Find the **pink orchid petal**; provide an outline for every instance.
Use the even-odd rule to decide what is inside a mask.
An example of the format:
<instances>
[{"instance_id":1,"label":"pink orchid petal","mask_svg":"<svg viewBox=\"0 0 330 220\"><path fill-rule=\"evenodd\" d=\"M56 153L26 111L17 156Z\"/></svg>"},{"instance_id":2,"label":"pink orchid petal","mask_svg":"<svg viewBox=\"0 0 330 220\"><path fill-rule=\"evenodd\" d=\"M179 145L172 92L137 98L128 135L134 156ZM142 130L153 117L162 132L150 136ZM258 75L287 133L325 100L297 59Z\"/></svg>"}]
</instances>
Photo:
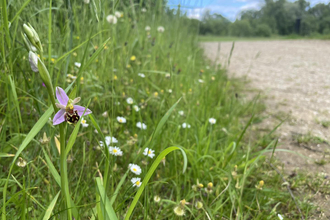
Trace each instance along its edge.
<instances>
[{"instance_id":1,"label":"pink orchid petal","mask_svg":"<svg viewBox=\"0 0 330 220\"><path fill-rule=\"evenodd\" d=\"M58 99L59 103L65 106L68 104L69 98L66 93L62 88L58 87L56 87L56 98Z\"/></svg>"},{"instance_id":2,"label":"pink orchid petal","mask_svg":"<svg viewBox=\"0 0 330 220\"><path fill-rule=\"evenodd\" d=\"M74 105L74 110L77 110L79 116L81 117L83 114L85 110L85 107L77 105ZM86 111L84 115L84 116L92 113L93 112L89 109L86 109Z\"/></svg>"},{"instance_id":3,"label":"pink orchid petal","mask_svg":"<svg viewBox=\"0 0 330 220\"><path fill-rule=\"evenodd\" d=\"M65 121L65 117L64 116L66 112L64 111L66 110L60 109L55 115L53 119L53 125L57 125Z\"/></svg>"}]
</instances>

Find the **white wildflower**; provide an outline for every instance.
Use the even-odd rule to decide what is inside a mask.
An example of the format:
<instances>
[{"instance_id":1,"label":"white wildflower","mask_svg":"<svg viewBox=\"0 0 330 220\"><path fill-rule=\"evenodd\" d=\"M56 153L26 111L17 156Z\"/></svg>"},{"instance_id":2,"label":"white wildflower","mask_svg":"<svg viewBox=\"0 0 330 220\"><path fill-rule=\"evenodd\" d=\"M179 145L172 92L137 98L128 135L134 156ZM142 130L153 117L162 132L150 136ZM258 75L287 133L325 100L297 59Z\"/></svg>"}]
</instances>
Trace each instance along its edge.
<instances>
[{"instance_id":1,"label":"white wildflower","mask_svg":"<svg viewBox=\"0 0 330 220\"><path fill-rule=\"evenodd\" d=\"M182 111L177 112L179 113L179 115L183 116L184 115L184 111L180 110Z\"/></svg>"},{"instance_id":2,"label":"white wildflower","mask_svg":"<svg viewBox=\"0 0 330 220\"><path fill-rule=\"evenodd\" d=\"M115 156L122 156L123 154L122 150L119 149L121 148L119 148L115 146L116 147L109 146L108 149L109 149L109 153Z\"/></svg>"},{"instance_id":3,"label":"white wildflower","mask_svg":"<svg viewBox=\"0 0 330 220\"><path fill-rule=\"evenodd\" d=\"M107 22L111 24L116 24L117 22L117 17L113 15L108 15L106 18Z\"/></svg>"},{"instance_id":4,"label":"white wildflower","mask_svg":"<svg viewBox=\"0 0 330 220\"><path fill-rule=\"evenodd\" d=\"M145 155L151 158L153 158L155 155L154 151L155 153L155 151L149 148L145 148L144 153L143 151L143 155Z\"/></svg>"},{"instance_id":5,"label":"white wildflower","mask_svg":"<svg viewBox=\"0 0 330 220\"><path fill-rule=\"evenodd\" d=\"M85 119L83 118L82 117L81 124L83 127L88 127L90 125L88 124L87 124Z\"/></svg>"},{"instance_id":6,"label":"white wildflower","mask_svg":"<svg viewBox=\"0 0 330 220\"><path fill-rule=\"evenodd\" d=\"M182 128L191 128L191 125L186 123L183 123L182 126Z\"/></svg>"},{"instance_id":7,"label":"white wildflower","mask_svg":"<svg viewBox=\"0 0 330 220\"><path fill-rule=\"evenodd\" d=\"M118 11L117 11L113 14L115 14L115 17L120 18L122 15L122 13Z\"/></svg>"},{"instance_id":8,"label":"white wildflower","mask_svg":"<svg viewBox=\"0 0 330 220\"><path fill-rule=\"evenodd\" d=\"M118 122L121 123L126 123L126 119L123 117L118 116L117 119Z\"/></svg>"},{"instance_id":9,"label":"white wildflower","mask_svg":"<svg viewBox=\"0 0 330 220\"><path fill-rule=\"evenodd\" d=\"M141 178L132 178L131 181L133 183L133 187L136 186L136 187L140 187L142 183L141 180Z\"/></svg>"},{"instance_id":10,"label":"white wildflower","mask_svg":"<svg viewBox=\"0 0 330 220\"><path fill-rule=\"evenodd\" d=\"M215 124L216 123L216 119L214 118L209 118L209 123L211 124Z\"/></svg>"},{"instance_id":11,"label":"white wildflower","mask_svg":"<svg viewBox=\"0 0 330 220\"><path fill-rule=\"evenodd\" d=\"M141 129L144 130L148 129L147 128L147 124L146 126L145 124L141 122L137 122L136 126Z\"/></svg>"},{"instance_id":12,"label":"white wildflower","mask_svg":"<svg viewBox=\"0 0 330 220\"><path fill-rule=\"evenodd\" d=\"M129 164L129 168L131 171L132 172L137 175L140 175L142 171L140 167L141 166L139 166L135 164Z\"/></svg>"},{"instance_id":13,"label":"white wildflower","mask_svg":"<svg viewBox=\"0 0 330 220\"><path fill-rule=\"evenodd\" d=\"M134 105L133 107L136 112L137 112L141 109L136 105Z\"/></svg>"},{"instance_id":14,"label":"white wildflower","mask_svg":"<svg viewBox=\"0 0 330 220\"><path fill-rule=\"evenodd\" d=\"M158 32L163 33L165 30L166 29L162 26L159 26L157 29Z\"/></svg>"},{"instance_id":15,"label":"white wildflower","mask_svg":"<svg viewBox=\"0 0 330 220\"><path fill-rule=\"evenodd\" d=\"M142 77L140 78L145 78L145 74L141 73L138 73L138 76Z\"/></svg>"},{"instance_id":16,"label":"white wildflower","mask_svg":"<svg viewBox=\"0 0 330 220\"><path fill-rule=\"evenodd\" d=\"M129 104L133 104L134 100L133 102L133 99L130 97L126 99L126 102Z\"/></svg>"},{"instance_id":17,"label":"white wildflower","mask_svg":"<svg viewBox=\"0 0 330 220\"><path fill-rule=\"evenodd\" d=\"M151 27L150 26L146 26L145 29L145 31L150 31L151 29Z\"/></svg>"}]
</instances>

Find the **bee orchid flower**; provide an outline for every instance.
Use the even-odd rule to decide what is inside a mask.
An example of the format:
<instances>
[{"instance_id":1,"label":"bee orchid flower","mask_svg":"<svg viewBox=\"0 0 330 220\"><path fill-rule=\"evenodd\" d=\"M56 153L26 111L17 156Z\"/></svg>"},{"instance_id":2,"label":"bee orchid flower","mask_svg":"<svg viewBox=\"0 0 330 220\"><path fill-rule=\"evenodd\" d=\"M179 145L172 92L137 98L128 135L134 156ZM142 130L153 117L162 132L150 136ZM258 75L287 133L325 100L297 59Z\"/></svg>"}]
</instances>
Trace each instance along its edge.
<instances>
[{"instance_id":1,"label":"bee orchid flower","mask_svg":"<svg viewBox=\"0 0 330 220\"><path fill-rule=\"evenodd\" d=\"M69 98L65 91L61 88L60 87L56 87L56 97L59 102L60 103L56 103L56 106L60 109L55 115L53 119L53 125L57 125L65 121L69 123L70 124L74 124L78 122L80 118L81 117L92 113L91 109L86 109L86 112L84 106L74 105L79 102L82 98L78 97L74 99L73 100Z\"/></svg>"}]
</instances>

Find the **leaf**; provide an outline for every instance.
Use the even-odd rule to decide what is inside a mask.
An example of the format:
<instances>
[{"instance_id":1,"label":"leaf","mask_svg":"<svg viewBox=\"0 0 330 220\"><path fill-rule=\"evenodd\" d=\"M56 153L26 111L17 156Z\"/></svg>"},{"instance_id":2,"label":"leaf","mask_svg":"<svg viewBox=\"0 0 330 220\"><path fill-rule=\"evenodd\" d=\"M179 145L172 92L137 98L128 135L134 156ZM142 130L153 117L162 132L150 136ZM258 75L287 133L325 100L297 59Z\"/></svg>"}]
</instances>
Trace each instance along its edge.
<instances>
[{"instance_id":1,"label":"leaf","mask_svg":"<svg viewBox=\"0 0 330 220\"><path fill-rule=\"evenodd\" d=\"M181 150L184 160L184 169L183 171L184 173L187 166L187 158L185 153L184 150L178 147L169 147L162 151L155 160L149 169L143 180L141 185L136 194L129 208L125 217L125 220L128 220L130 217L141 195L145 187L149 181L152 175L156 169L159 164L166 155L175 150Z\"/></svg>"},{"instance_id":2,"label":"leaf","mask_svg":"<svg viewBox=\"0 0 330 220\"><path fill-rule=\"evenodd\" d=\"M57 138L57 137L54 136L55 144L57 148L59 155L61 153L60 150L60 142Z\"/></svg>"},{"instance_id":3,"label":"leaf","mask_svg":"<svg viewBox=\"0 0 330 220\"><path fill-rule=\"evenodd\" d=\"M42 148L46 161L46 162L48 166L48 168L53 176L58 185L61 186L61 178L55 167L49 157L44 148Z\"/></svg>"},{"instance_id":4,"label":"leaf","mask_svg":"<svg viewBox=\"0 0 330 220\"><path fill-rule=\"evenodd\" d=\"M101 198L101 203L102 203L101 207L105 207L105 212L108 218L105 219L115 220L119 220L118 219L112 206L107 196L104 188L102 184L102 181L100 177L98 177L96 178L97 188Z\"/></svg>"},{"instance_id":5,"label":"leaf","mask_svg":"<svg viewBox=\"0 0 330 220\"><path fill-rule=\"evenodd\" d=\"M22 124L20 125L24 124L22 122L20 109L17 95L16 91L16 87L15 84L10 75L8 77L9 79L12 91L12 94L14 98L15 107L16 107L20 123Z\"/></svg>"},{"instance_id":6,"label":"leaf","mask_svg":"<svg viewBox=\"0 0 330 220\"><path fill-rule=\"evenodd\" d=\"M47 209L43 218L43 220L47 220L50 219L51 214L53 210L58 198L61 191L60 190L49 205Z\"/></svg>"},{"instance_id":7,"label":"leaf","mask_svg":"<svg viewBox=\"0 0 330 220\"><path fill-rule=\"evenodd\" d=\"M16 154L12 154L4 153L0 152L0 158L5 157L14 157L15 155Z\"/></svg>"},{"instance_id":8,"label":"leaf","mask_svg":"<svg viewBox=\"0 0 330 220\"><path fill-rule=\"evenodd\" d=\"M181 98L165 113L165 114L160 121L157 126L152 136L151 140L155 138L153 137L156 137L165 123L168 119L170 115L179 102L180 102Z\"/></svg>"}]
</instances>

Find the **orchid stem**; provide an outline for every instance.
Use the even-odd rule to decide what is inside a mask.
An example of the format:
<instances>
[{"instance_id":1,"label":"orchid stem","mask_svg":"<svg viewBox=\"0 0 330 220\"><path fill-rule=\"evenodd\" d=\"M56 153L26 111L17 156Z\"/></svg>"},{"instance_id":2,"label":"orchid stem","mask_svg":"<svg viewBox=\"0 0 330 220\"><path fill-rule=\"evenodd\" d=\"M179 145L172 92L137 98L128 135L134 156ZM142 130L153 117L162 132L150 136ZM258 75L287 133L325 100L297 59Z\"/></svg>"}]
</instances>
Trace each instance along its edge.
<instances>
[{"instance_id":1,"label":"orchid stem","mask_svg":"<svg viewBox=\"0 0 330 220\"><path fill-rule=\"evenodd\" d=\"M60 124L59 126L60 132L60 163L61 181L62 195L65 202L66 202L66 206L67 210L68 218L70 220L72 219L71 205L70 198L68 182L67 167L67 160L65 152L65 126L64 124Z\"/></svg>"}]
</instances>

